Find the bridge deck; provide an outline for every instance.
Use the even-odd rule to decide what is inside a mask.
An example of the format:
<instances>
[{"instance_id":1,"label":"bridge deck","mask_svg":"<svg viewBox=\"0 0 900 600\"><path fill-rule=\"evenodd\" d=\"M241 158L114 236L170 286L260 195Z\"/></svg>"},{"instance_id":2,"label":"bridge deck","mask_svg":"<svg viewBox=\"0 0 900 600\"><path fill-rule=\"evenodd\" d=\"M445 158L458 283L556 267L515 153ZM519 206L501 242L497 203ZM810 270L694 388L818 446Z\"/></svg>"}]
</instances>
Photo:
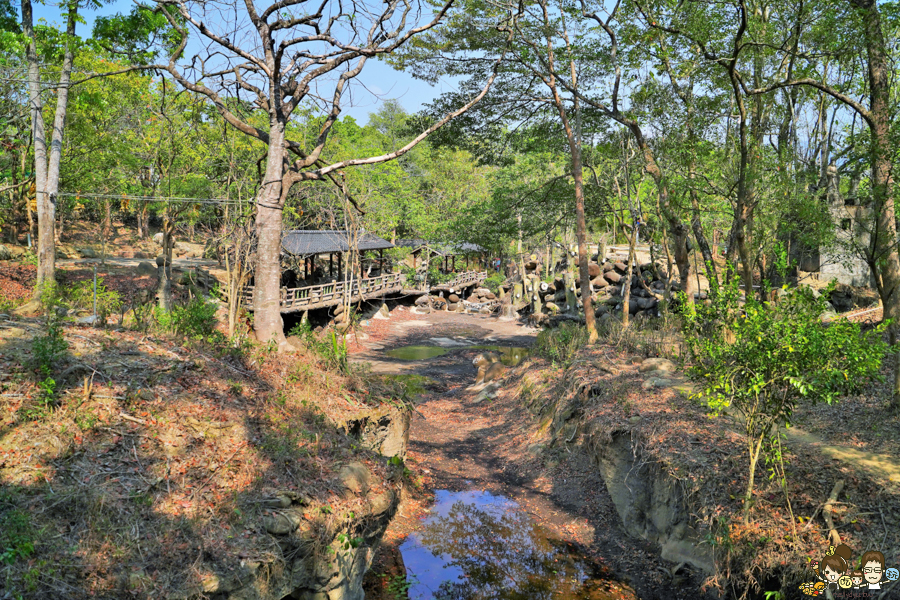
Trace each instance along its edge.
<instances>
[{"instance_id":1,"label":"bridge deck","mask_svg":"<svg viewBox=\"0 0 900 600\"><path fill-rule=\"evenodd\" d=\"M345 282L335 282L299 288L281 288L280 309L282 313L296 312L336 306L344 302L349 293L349 302L357 302L385 296L389 294L402 291L405 281L405 277L401 272L368 279L355 279L349 284ZM243 298L243 303L249 310L253 310L253 288L249 287L244 289Z\"/></svg>"},{"instance_id":2,"label":"bridge deck","mask_svg":"<svg viewBox=\"0 0 900 600\"><path fill-rule=\"evenodd\" d=\"M355 279L349 284L345 282L337 282L297 288L281 288L280 309L282 313L296 312L336 306L345 302L345 297L349 292L351 303L382 297L395 293L414 295L427 294L427 290L405 289L406 279L402 273L394 273L369 279ZM459 275L449 282L431 287L429 291L442 291L459 290L483 282L486 277L486 272L467 271ZM249 286L243 290L243 305L249 310L253 310L254 289Z\"/></svg>"},{"instance_id":3,"label":"bridge deck","mask_svg":"<svg viewBox=\"0 0 900 600\"><path fill-rule=\"evenodd\" d=\"M476 285L484 281L487 276L486 272L467 271L447 282L442 284L431 286L431 291L458 291L469 286Z\"/></svg>"}]
</instances>

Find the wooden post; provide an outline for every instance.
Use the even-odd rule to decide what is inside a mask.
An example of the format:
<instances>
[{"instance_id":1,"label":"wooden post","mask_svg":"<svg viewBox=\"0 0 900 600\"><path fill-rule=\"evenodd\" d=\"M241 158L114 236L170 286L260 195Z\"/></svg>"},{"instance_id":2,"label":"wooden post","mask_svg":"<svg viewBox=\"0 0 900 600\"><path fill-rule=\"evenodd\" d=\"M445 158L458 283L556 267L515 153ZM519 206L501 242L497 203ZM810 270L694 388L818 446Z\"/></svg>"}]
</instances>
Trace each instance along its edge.
<instances>
[{"instance_id":1,"label":"wooden post","mask_svg":"<svg viewBox=\"0 0 900 600\"><path fill-rule=\"evenodd\" d=\"M453 255L452 258L452 270L455 274L456 271L455 264L455 256L457 255Z\"/></svg>"},{"instance_id":2,"label":"wooden post","mask_svg":"<svg viewBox=\"0 0 900 600\"><path fill-rule=\"evenodd\" d=\"M549 278L550 272L552 265L551 266L552 260L552 248L553 248L552 244L548 243L547 247L547 251L545 257L546 264L545 265L545 278Z\"/></svg>"},{"instance_id":3,"label":"wooden post","mask_svg":"<svg viewBox=\"0 0 900 600\"><path fill-rule=\"evenodd\" d=\"M469 256L467 255L465 257L466 263L466 267L465 268L467 272L469 268Z\"/></svg>"},{"instance_id":4,"label":"wooden post","mask_svg":"<svg viewBox=\"0 0 900 600\"><path fill-rule=\"evenodd\" d=\"M571 271L567 271L564 276L566 300L567 304L567 312L571 314L577 314L578 309L577 298L575 291L576 290L574 273Z\"/></svg>"},{"instance_id":5,"label":"wooden post","mask_svg":"<svg viewBox=\"0 0 900 600\"><path fill-rule=\"evenodd\" d=\"M309 265L309 257L305 257L304 260L304 274L305 274L304 278L307 282L308 284L309 276L309 270L310 272Z\"/></svg>"},{"instance_id":6,"label":"wooden post","mask_svg":"<svg viewBox=\"0 0 900 600\"><path fill-rule=\"evenodd\" d=\"M518 282L514 284L512 292L513 295L512 300L512 304L517 310L525 300L525 286L524 282Z\"/></svg>"},{"instance_id":7,"label":"wooden post","mask_svg":"<svg viewBox=\"0 0 900 600\"><path fill-rule=\"evenodd\" d=\"M379 270L381 275L384 275L384 268L383 249L379 249Z\"/></svg>"},{"instance_id":8,"label":"wooden post","mask_svg":"<svg viewBox=\"0 0 900 600\"><path fill-rule=\"evenodd\" d=\"M541 282L539 278L534 278L531 282L531 288L530 292L532 305L532 310L533 314L538 314L542 312L542 306L540 296L539 294Z\"/></svg>"},{"instance_id":9,"label":"wooden post","mask_svg":"<svg viewBox=\"0 0 900 600\"><path fill-rule=\"evenodd\" d=\"M334 268L333 261L334 253L329 253L329 277L333 277L333 266Z\"/></svg>"},{"instance_id":10,"label":"wooden post","mask_svg":"<svg viewBox=\"0 0 900 600\"><path fill-rule=\"evenodd\" d=\"M342 272L342 253L338 253L338 279L341 280L343 279Z\"/></svg>"}]
</instances>

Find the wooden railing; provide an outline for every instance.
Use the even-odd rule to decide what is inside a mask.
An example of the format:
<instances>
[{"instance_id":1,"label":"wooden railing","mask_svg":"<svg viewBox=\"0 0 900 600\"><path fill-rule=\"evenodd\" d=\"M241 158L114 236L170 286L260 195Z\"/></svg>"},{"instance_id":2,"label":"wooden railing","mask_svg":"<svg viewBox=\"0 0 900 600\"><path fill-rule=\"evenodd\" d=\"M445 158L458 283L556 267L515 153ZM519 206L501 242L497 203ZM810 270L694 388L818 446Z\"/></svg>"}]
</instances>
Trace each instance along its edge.
<instances>
[{"instance_id":1,"label":"wooden railing","mask_svg":"<svg viewBox=\"0 0 900 600\"><path fill-rule=\"evenodd\" d=\"M405 277L401 272L368 279L354 279L349 283L342 281L298 288L280 288L280 307L283 312L320 308L340 304L349 293L351 302L365 299L401 290L405 281ZM243 293L243 300L246 307L253 309L253 288L247 286Z\"/></svg>"},{"instance_id":2,"label":"wooden railing","mask_svg":"<svg viewBox=\"0 0 900 600\"><path fill-rule=\"evenodd\" d=\"M448 282L433 286L431 287L434 289L451 289L458 290L471 285L479 283L485 280L487 276L486 272L467 271L458 275Z\"/></svg>"}]
</instances>

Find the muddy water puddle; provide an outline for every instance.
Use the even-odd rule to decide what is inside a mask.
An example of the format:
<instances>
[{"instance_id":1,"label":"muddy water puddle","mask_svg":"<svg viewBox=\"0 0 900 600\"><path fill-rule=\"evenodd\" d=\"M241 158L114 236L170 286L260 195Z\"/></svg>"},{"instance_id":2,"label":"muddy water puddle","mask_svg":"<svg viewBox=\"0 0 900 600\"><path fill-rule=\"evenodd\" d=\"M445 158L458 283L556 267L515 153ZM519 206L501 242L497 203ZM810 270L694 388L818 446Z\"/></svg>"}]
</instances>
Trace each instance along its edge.
<instances>
[{"instance_id":1,"label":"muddy water puddle","mask_svg":"<svg viewBox=\"0 0 900 600\"><path fill-rule=\"evenodd\" d=\"M507 366L517 366L529 353L528 348L506 346L488 345L474 345L455 347L448 347L421 345L410 345L387 350L384 355L392 358L410 361L425 360L446 355L451 352L461 350L483 350L498 353L501 363Z\"/></svg>"},{"instance_id":2,"label":"muddy water puddle","mask_svg":"<svg viewBox=\"0 0 900 600\"><path fill-rule=\"evenodd\" d=\"M513 500L483 491L451 492L439 489L435 496L435 504L418 531L410 535L400 547L410 586L409 600L540 600L544 599L579 600L616 600L637 598L629 588L611 579L597 563L581 555L574 546L550 538L545 530L537 524Z\"/></svg>"}]
</instances>

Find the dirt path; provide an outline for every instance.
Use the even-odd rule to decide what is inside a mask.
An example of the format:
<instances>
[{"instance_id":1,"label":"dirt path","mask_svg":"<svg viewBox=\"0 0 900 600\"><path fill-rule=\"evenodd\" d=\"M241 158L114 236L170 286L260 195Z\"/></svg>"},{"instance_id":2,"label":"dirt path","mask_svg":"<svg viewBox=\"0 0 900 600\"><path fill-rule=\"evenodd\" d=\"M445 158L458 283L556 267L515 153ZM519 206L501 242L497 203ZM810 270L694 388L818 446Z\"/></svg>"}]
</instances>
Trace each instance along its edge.
<instances>
[{"instance_id":1,"label":"dirt path","mask_svg":"<svg viewBox=\"0 0 900 600\"><path fill-rule=\"evenodd\" d=\"M478 401L477 394L465 389L473 383L475 374L471 359L482 350L455 346L447 355L421 361L402 361L386 358L382 351L365 349L354 358L371 361L374 371L424 375L432 380L414 415L411 426L408 464L422 484L421 492L410 494L388 531L372 573L396 573L400 568L398 546L410 532L415 531L436 490L462 491L476 489L503 495L515 501L555 538L575 545L581 553L592 557L618 579L630 583L635 592L623 588L621 598L699 598L696 582L685 578L684 570L675 575L656 557L653 549L622 534L618 515L595 466L578 447L546 449L540 443L536 424L514 394L506 393L497 398ZM438 312L430 315L408 315L391 324L378 340L374 335L363 344L391 348L416 344L439 345L464 341L505 346L529 346L536 332L496 318ZM394 598L391 594L378 595L379 579L372 575L367 598ZM516 383L508 380L503 385L510 390Z\"/></svg>"}]
</instances>

